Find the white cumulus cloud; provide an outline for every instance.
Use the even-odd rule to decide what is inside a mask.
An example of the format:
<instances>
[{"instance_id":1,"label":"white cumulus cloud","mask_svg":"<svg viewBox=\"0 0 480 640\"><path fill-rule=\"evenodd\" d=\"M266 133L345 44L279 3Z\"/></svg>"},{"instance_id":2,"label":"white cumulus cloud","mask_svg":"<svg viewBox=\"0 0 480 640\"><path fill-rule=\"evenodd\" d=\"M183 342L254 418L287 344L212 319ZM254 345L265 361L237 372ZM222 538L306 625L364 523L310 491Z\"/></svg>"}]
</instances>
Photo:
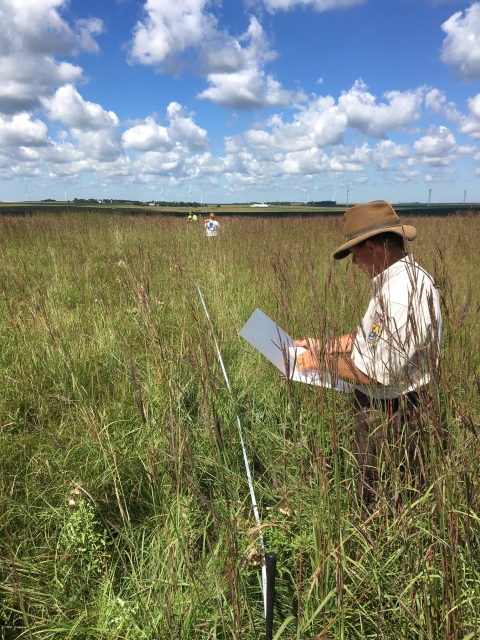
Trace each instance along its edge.
<instances>
[{"instance_id":1,"label":"white cumulus cloud","mask_svg":"<svg viewBox=\"0 0 480 640\"><path fill-rule=\"evenodd\" d=\"M458 75L473 79L480 79L480 2L474 2L464 13L460 11L455 13L446 21L442 24L442 28L447 34L442 47L441 59Z\"/></svg>"},{"instance_id":2,"label":"white cumulus cloud","mask_svg":"<svg viewBox=\"0 0 480 640\"><path fill-rule=\"evenodd\" d=\"M206 130L195 124L193 114L189 113L178 102L171 102L167 108L168 127L158 125L153 117L147 117L144 122L127 129L122 136L123 144L125 148L137 151L169 151L178 143L182 143L191 151L205 150L208 146L208 136Z\"/></svg>"},{"instance_id":3,"label":"white cumulus cloud","mask_svg":"<svg viewBox=\"0 0 480 640\"><path fill-rule=\"evenodd\" d=\"M480 139L480 93L475 96L468 99L469 115L461 117L459 123L459 131L470 136L473 139Z\"/></svg>"},{"instance_id":4,"label":"white cumulus cloud","mask_svg":"<svg viewBox=\"0 0 480 640\"><path fill-rule=\"evenodd\" d=\"M140 155L134 164L134 168L140 180L148 182L156 176L174 177L176 179L188 177L186 161L188 151L180 146L167 152L149 151Z\"/></svg>"},{"instance_id":5,"label":"white cumulus cloud","mask_svg":"<svg viewBox=\"0 0 480 640\"><path fill-rule=\"evenodd\" d=\"M419 117L423 94L423 89L402 92L390 91L385 94L386 102L378 102L376 97L367 91L367 86L359 79L349 91L343 91L336 104L334 97L329 96L323 97L314 96L307 105L302 107L295 113L291 122L284 122L280 116L274 116L267 123L267 130L258 128L247 131L244 138L255 148L276 148L281 150L290 151L340 144L347 129L355 129L366 136L377 138L385 138L388 132L405 129L411 122Z\"/></svg>"},{"instance_id":6,"label":"white cumulus cloud","mask_svg":"<svg viewBox=\"0 0 480 640\"><path fill-rule=\"evenodd\" d=\"M286 106L292 101L292 94L284 89L272 75L264 73L263 68L266 63L276 57L276 53L270 50L267 38L262 27L256 18L252 17L247 31L237 40L230 40L226 42L224 47L209 48L204 54L204 68L208 70L206 76L210 86L196 97L203 99L209 99L217 103L237 109L243 109L264 108L270 106Z\"/></svg>"},{"instance_id":7,"label":"white cumulus cloud","mask_svg":"<svg viewBox=\"0 0 480 640\"><path fill-rule=\"evenodd\" d=\"M59 121L72 128L84 131L95 131L118 125L119 121L115 113L111 111L105 111L99 104L85 101L72 84L58 89L52 98L45 99L43 103L50 119Z\"/></svg>"},{"instance_id":8,"label":"white cumulus cloud","mask_svg":"<svg viewBox=\"0 0 480 640\"><path fill-rule=\"evenodd\" d=\"M409 158L410 154L410 150L408 144L397 144L390 140L383 140L377 144L372 153L372 159L376 162L378 170L387 170L395 167L397 165L392 165L391 161L405 159Z\"/></svg>"},{"instance_id":9,"label":"white cumulus cloud","mask_svg":"<svg viewBox=\"0 0 480 640\"><path fill-rule=\"evenodd\" d=\"M348 92L343 92L338 101L339 110L347 116L349 127L354 128L367 135L378 138L385 137L388 131L393 131L403 129L420 116L420 109L423 97L423 89L412 91L389 91L384 94L387 102L377 103L377 98L367 91L368 87L362 80L357 80Z\"/></svg>"},{"instance_id":10,"label":"white cumulus cloud","mask_svg":"<svg viewBox=\"0 0 480 640\"><path fill-rule=\"evenodd\" d=\"M208 99L214 102L237 109L264 108L270 106L285 106L292 101L293 95L282 87L279 81L264 71L265 65L276 57L276 52L270 48L269 40L259 21L253 15L246 31L238 37L218 28L217 18L207 10L207 0L179 0L173 3L162 0L147 0L144 6L144 18L135 26L130 52L130 61L152 66L163 72L178 71L186 62L185 58L189 53L188 63L191 68L193 52L193 68L196 73L206 78L209 86L197 96L201 99Z\"/></svg>"},{"instance_id":11,"label":"white cumulus cloud","mask_svg":"<svg viewBox=\"0 0 480 640\"><path fill-rule=\"evenodd\" d=\"M163 149L168 151L172 146L172 142L167 128L156 123L154 118L150 116L145 119L144 123L132 127L125 131L122 136L123 144L125 148L143 152Z\"/></svg>"},{"instance_id":12,"label":"white cumulus cloud","mask_svg":"<svg viewBox=\"0 0 480 640\"><path fill-rule=\"evenodd\" d=\"M416 157L426 166L431 167L444 167L449 165L461 155L473 152L473 147L466 147L458 145L453 134L447 127L441 126L432 126L429 131L428 135L424 136L417 141L413 145Z\"/></svg>"},{"instance_id":13,"label":"white cumulus cloud","mask_svg":"<svg viewBox=\"0 0 480 640\"><path fill-rule=\"evenodd\" d=\"M342 9L362 4L367 0L263 0L265 7L271 12L279 10L289 10L299 6L309 6L319 12L335 9Z\"/></svg>"},{"instance_id":14,"label":"white cumulus cloud","mask_svg":"<svg viewBox=\"0 0 480 640\"><path fill-rule=\"evenodd\" d=\"M280 116L274 116L267 123L271 131L269 132L257 129L247 131L245 137L248 143L255 147L271 147L287 151L302 150L314 147L321 147L334 144L339 144L348 125L347 116L341 112L331 96L325 97L316 97L307 105L294 114L292 122L283 122Z\"/></svg>"},{"instance_id":15,"label":"white cumulus cloud","mask_svg":"<svg viewBox=\"0 0 480 640\"><path fill-rule=\"evenodd\" d=\"M435 88L428 90L425 96L425 106L436 114L441 114L445 116L447 120L456 121L461 118L461 114L457 109L455 103L447 101L445 93Z\"/></svg>"},{"instance_id":16,"label":"white cumulus cloud","mask_svg":"<svg viewBox=\"0 0 480 640\"><path fill-rule=\"evenodd\" d=\"M71 137L77 141L78 151L84 154L86 161L113 162L123 155L120 133L118 129L119 119L113 111L105 111L101 105L84 100L73 85L68 85L58 89L52 97L43 99L43 104L50 120L60 122L69 128Z\"/></svg>"},{"instance_id":17,"label":"white cumulus cloud","mask_svg":"<svg viewBox=\"0 0 480 640\"><path fill-rule=\"evenodd\" d=\"M29 114L23 113L11 117L7 116L4 117L0 116L0 147L40 147L50 144L48 133L48 129L45 123L38 119L32 120Z\"/></svg>"},{"instance_id":18,"label":"white cumulus cloud","mask_svg":"<svg viewBox=\"0 0 480 640\"><path fill-rule=\"evenodd\" d=\"M145 14L143 20L137 22L131 47L131 59L144 64L158 66L171 56L175 56L182 53L190 47L197 47L205 39L210 39L215 36L217 20L213 14L205 11L208 0L146 0L143 9Z\"/></svg>"},{"instance_id":19,"label":"white cumulus cloud","mask_svg":"<svg viewBox=\"0 0 480 640\"><path fill-rule=\"evenodd\" d=\"M203 150L208 147L208 138L207 131L194 123L192 115L187 112L187 110L178 103L172 101L167 108L167 116L170 122L170 129L172 138L185 144L189 150L194 151Z\"/></svg>"},{"instance_id":20,"label":"white cumulus cloud","mask_svg":"<svg viewBox=\"0 0 480 640\"><path fill-rule=\"evenodd\" d=\"M78 141L78 147L85 155L87 159L97 160L104 163L111 163L124 155L122 146L120 133L116 127L111 127L104 129L87 131L79 129L71 129L72 136Z\"/></svg>"},{"instance_id":21,"label":"white cumulus cloud","mask_svg":"<svg viewBox=\"0 0 480 640\"><path fill-rule=\"evenodd\" d=\"M210 86L196 97L203 99L209 99L218 104L241 110L247 110L272 106L286 106L293 100L290 92L283 89L280 83L271 75L267 75L254 64L249 68L235 73L209 74L208 79Z\"/></svg>"},{"instance_id":22,"label":"white cumulus cloud","mask_svg":"<svg viewBox=\"0 0 480 640\"><path fill-rule=\"evenodd\" d=\"M446 98L444 93L439 90L435 88L427 92L425 99L425 106L430 109L436 114L440 113L443 109L446 102Z\"/></svg>"},{"instance_id":23,"label":"white cumulus cloud","mask_svg":"<svg viewBox=\"0 0 480 640\"><path fill-rule=\"evenodd\" d=\"M103 29L102 22L97 19L79 20L71 27L61 15L61 11L67 4L67 0L0 0L0 15L2 19L2 35L0 41L0 112L12 114L24 111L31 111L38 107L42 98L50 95L55 87L81 81L84 75L80 66L64 61L57 61L56 56L76 55L83 50L95 52L98 48L94 39Z\"/></svg>"},{"instance_id":24,"label":"white cumulus cloud","mask_svg":"<svg viewBox=\"0 0 480 640\"><path fill-rule=\"evenodd\" d=\"M417 169L413 170L403 170L399 175L395 177L394 182L397 183L404 184L410 182L416 182L418 177L420 176L420 171Z\"/></svg>"}]
</instances>

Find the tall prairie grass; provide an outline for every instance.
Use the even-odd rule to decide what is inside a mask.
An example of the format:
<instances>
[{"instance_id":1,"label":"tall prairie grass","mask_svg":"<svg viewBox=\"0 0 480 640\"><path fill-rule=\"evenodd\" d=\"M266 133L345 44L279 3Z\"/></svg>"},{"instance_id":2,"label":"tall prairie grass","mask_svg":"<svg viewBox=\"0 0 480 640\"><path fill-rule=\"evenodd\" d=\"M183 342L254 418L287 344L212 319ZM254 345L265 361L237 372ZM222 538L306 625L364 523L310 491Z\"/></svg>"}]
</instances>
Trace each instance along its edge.
<instances>
[{"instance_id":1,"label":"tall prairie grass","mask_svg":"<svg viewBox=\"0 0 480 640\"><path fill-rule=\"evenodd\" d=\"M480 449L479 217L410 219L420 229L414 257L434 275L441 291L445 327L441 362L423 411L421 484L394 477L401 499L401 509L381 490L376 507L365 522L355 494L352 454L353 414L348 396L281 380L272 366L237 336L240 328L257 305L293 335L329 336L354 329L369 300L369 281L346 260L334 265L331 254L342 239L340 219L224 219L218 239L204 239L202 225L187 224L184 220L85 214L0 219L0 421L0 638L58 639L262 639L264 631L258 543L234 415L241 417L268 549L279 555L275 623L278 638L470 639L480 637L479 459ZM195 285L203 290L233 388L233 399L228 395Z\"/></svg>"}]
</instances>

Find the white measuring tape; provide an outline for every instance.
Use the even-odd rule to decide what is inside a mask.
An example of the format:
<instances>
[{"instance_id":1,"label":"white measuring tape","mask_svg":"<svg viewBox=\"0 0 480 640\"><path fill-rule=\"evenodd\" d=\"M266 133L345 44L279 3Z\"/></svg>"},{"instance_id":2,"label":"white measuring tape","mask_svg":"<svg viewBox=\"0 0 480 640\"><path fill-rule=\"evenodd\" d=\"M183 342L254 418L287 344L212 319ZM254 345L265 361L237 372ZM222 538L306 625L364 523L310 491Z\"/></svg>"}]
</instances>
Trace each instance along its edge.
<instances>
[{"instance_id":1,"label":"white measuring tape","mask_svg":"<svg viewBox=\"0 0 480 640\"><path fill-rule=\"evenodd\" d=\"M261 522L256 501L253 484L243 437L241 423L238 414L236 414L237 425L241 445L249 488L255 521L259 529L259 544L262 561L262 586L264 605L264 611L266 616L266 592L267 583L265 557L265 550L263 536L261 532ZM233 395L226 371L209 314L201 291L199 286L197 286L200 298L211 330L215 345L217 354L226 384L229 393L233 402Z\"/></svg>"}]
</instances>

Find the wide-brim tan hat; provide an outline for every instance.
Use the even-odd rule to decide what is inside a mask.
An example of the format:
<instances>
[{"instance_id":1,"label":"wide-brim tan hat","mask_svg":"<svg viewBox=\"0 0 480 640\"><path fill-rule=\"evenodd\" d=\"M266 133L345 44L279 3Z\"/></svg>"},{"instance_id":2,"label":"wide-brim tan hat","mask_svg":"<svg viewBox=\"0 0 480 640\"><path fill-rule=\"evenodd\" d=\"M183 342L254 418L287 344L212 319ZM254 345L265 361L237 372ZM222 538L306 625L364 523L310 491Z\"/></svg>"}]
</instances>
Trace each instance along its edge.
<instances>
[{"instance_id":1,"label":"wide-brim tan hat","mask_svg":"<svg viewBox=\"0 0 480 640\"><path fill-rule=\"evenodd\" d=\"M351 247L371 237L384 232L392 232L397 234L410 241L414 240L417 236L417 232L416 228L410 225L403 225L391 205L385 201L376 201L365 204L359 204L346 211L343 217L344 233L346 242L339 247L334 253L334 258L338 260L342 259L349 255Z\"/></svg>"}]
</instances>

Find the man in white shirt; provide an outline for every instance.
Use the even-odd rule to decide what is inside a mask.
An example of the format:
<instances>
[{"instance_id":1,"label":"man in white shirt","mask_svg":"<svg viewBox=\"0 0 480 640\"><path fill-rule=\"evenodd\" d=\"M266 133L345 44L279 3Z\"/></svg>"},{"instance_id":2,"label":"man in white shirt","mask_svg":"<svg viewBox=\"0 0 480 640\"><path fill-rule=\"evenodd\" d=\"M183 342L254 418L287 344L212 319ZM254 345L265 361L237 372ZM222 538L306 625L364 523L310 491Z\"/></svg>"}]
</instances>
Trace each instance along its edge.
<instances>
[{"instance_id":1,"label":"man in white shirt","mask_svg":"<svg viewBox=\"0 0 480 640\"><path fill-rule=\"evenodd\" d=\"M358 466L357 488L364 504L373 502L382 461L394 463L397 468L407 466L415 455L418 444L417 421L418 394L434 375L438 364L442 326L439 294L431 277L405 250L405 240L414 240L417 233L414 227L402 224L390 204L382 200L353 207L344 214L345 243L335 251L334 258L340 260L351 254L352 260L372 281L372 297L365 315L356 331L336 338L330 345L308 337L295 343L310 349L296 359L299 370L327 369L335 376L354 384L355 430L355 454Z\"/></svg>"},{"instance_id":2,"label":"man in white shirt","mask_svg":"<svg viewBox=\"0 0 480 640\"><path fill-rule=\"evenodd\" d=\"M219 223L215 219L215 215L212 211L209 216L209 218L204 221L204 225L206 230L206 237L215 237L218 235L218 231L220 227Z\"/></svg>"}]
</instances>

